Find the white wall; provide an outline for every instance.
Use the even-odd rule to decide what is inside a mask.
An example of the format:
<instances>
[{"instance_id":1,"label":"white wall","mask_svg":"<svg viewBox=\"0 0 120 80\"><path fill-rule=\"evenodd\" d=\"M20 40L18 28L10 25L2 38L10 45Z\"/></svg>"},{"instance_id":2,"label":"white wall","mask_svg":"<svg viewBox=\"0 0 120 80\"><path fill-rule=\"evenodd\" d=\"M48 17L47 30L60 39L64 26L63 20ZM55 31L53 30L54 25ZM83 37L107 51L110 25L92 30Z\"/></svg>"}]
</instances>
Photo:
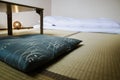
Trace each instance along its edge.
<instances>
[{"instance_id":1,"label":"white wall","mask_svg":"<svg viewBox=\"0 0 120 80\"><path fill-rule=\"evenodd\" d=\"M77 18L98 18L102 17L111 18L118 20L120 20L120 0L52 0L52 15L55 16L65 16Z\"/></svg>"},{"instance_id":2,"label":"white wall","mask_svg":"<svg viewBox=\"0 0 120 80\"><path fill-rule=\"evenodd\" d=\"M116 20L120 20L120 0L1 0L4 1L8 1L16 3L22 4L44 8L44 16L48 15L59 16L66 16L76 18L98 18L102 17L111 18ZM33 11L31 12L23 12L16 14L18 13L13 14L13 21L16 20L17 20L21 21L24 27L27 26L25 27L29 26L33 26L34 24L38 24L39 16L35 13ZM6 27L7 24L6 19L6 14L4 13L0 13L0 19L3 19L0 22L0 27Z\"/></svg>"},{"instance_id":3,"label":"white wall","mask_svg":"<svg viewBox=\"0 0 120 80\"><path fill-rule=\"evenodd\" d=\"M5 1L17 3L27 5L33 6L37 7L44 8L44 15L51 15L51 0L2 0L0 1Z\"/></svg>"},{"instance_id":4,"label":"white wall","mask_svg":"<svg viewBox=\"0 0 120 80\"><path fill-rule=\"evenodd\" d=\"M27 27L32 26L39 23L38 22L38 21L40 18L38 14L37 15L35 11L29 11L27 12L13 13L13 21L17 20L21 22L23 26L23 27ZM51 0L3 0L1 1L5 1L12 2L22 4L32 6L43 8L44 8L44 16L49 15L51 15ZM6 13L1 12L3 13L1 13L0 11L0 19L2 19L2 21L0 21L0 28L4 28L7 27Z\"/></svg>"}]
</instances>

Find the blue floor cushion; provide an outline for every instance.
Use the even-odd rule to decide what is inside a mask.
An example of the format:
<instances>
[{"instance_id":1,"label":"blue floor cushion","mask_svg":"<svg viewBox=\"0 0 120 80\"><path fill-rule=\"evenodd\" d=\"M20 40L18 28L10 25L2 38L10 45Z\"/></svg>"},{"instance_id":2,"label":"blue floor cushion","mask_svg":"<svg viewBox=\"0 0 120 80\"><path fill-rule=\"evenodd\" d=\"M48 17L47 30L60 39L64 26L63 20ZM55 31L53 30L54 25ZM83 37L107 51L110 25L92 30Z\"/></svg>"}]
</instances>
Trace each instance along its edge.
<instances>
[{"instance_id":1,"label":"blue floor cushion","mask_svg":"<svg viewBox=\"0 0 120 80\"><path fill-rule=\"evenodd\" d=\"M65 54L76 48L76 46L82 41L80 40L70 38L58 37L57 37L45 35L27 35L25 36L21 36L13 38L8 38L0 39L0 60L4 62L5 62L15 68L24 72L29 72L37 68L59 56L62 54Z\"/></svg>"}]
</instances>

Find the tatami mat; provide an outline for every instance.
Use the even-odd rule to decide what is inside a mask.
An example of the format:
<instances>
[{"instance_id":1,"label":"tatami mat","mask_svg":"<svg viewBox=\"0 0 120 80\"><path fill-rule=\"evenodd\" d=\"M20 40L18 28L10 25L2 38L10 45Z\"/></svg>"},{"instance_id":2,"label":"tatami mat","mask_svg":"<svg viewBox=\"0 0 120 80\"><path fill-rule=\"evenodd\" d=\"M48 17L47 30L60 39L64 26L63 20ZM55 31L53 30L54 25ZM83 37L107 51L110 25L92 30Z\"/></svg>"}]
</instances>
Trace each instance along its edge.
<instances>
[{"instance_id":1,"label":"tatami mat","mask_svg":"<svg viewBox=\"0 0 120 80\"><path fill-rule=\"evenodd\" d=\"M62 36L60 37L70 35L76 33L76 32L67 31L59 30L54 30L46 29L48 30L44 30L44 34L54 36ZM13 30L13 35L19 35L32 34L40 34L40 30L38 29L21 29L17 30ZM0 36L7 36L8 34L7 35L7 30L0 30Z\"/></svg>"},{"instance_id":2,"label":"tatami mat","mask_svg":"<svg viewBox=\"0 0 120 80\"><path fill-rule=\"evenodd\" d=\"M65 36L71 35L71 36L68 37L73 38L74 38L82 40L84 42L82 42L80 47L63 57L55 63L51 64L50 66L46 68L46 72L47 71L51 73L55 76L58 78L54 78L41 73L42 72L38 72L36 75L32 76L26 74L20 71L14 69L8 66L2 62L0 62L0 80L59 80L68 79L68 80L72 79L83 80L119 80L120 78L120 35L110 34L92 33L80 33L68 32L53 30L48 30L50 31L45 31L45 34L47 34L55 36ZM26 33L25 29L21 34ZM32 31L30 29L28 33ZM58 74L60 76L57 76ZM73 35L70 34L75 34ZM17 33L16 34L17 36ZM62 78L59 78L60 77Z\"/></svg>"},{"instance_id":3,"label":"tatami mat","mask_svg":"<svg viewBox=\"0 0 120 80\"><path fill-rule=\"evenodd\" d=\"M79 80L119 80L120 78L120 35L105 34L93 33L81 33L77 34L70 37L73 38L82 39L83 41L82 46L69 54L60 60L60 61L48 68L48 70L56 73L64 75L69 77L78 79Z\"/></svg>"}]
</instances>

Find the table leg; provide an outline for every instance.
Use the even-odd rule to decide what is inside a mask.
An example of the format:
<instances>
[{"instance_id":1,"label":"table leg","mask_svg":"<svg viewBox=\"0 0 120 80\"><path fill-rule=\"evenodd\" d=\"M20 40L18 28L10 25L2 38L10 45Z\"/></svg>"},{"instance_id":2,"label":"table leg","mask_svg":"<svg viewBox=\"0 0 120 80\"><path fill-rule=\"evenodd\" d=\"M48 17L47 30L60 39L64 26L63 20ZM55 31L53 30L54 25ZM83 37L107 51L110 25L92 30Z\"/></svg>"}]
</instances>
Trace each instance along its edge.
<instances>
[{"instance_id":1,"label":"table leg","mask_svg":"<svg viewBox=\"0 0 120 80\"><path fill-rule=\"evenodd\" d=\"M36 8L36 12L40 15L40 34L43 34L43 9L40 9Z\"/></svg>"},{"instance_id":2,"label":"table leg","mask_svg":"<svg viewBox=\"0 0 120 80\"><path fill-rule=\"evenodd\" d=\"M12 9L11 4L7 4L7 21L8 31L8 35L12 35Z\"/></svg>"}]
</instances>

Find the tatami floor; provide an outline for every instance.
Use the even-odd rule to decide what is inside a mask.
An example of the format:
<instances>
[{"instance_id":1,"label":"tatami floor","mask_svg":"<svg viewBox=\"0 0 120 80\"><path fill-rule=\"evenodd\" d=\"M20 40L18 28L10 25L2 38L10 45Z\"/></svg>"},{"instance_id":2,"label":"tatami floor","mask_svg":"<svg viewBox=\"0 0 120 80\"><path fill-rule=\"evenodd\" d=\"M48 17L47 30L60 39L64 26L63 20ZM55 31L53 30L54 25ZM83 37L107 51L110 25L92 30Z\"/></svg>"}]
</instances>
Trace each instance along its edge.
<instances>
[{"instance_id":1,"label":"tatami floor","mask_svg":"<svg viewBox=\"0 0 120 80\"><path fill-rule=\"evenodd\" d=\"M65 36L76 33L76 32L67 31L59 30L44 30L44 32L43 30L44 34L49 35L56 36L60 35L58 36ZM17 30L13 30L13 35L18 35L31 34L40 34L40 30L38 29L21 29ZM0 36L8 36L8 34L7 30L0 30Z\"/></svg>"},{"instance_id":2,"label":"tatami floor","mask_svg":"<svg viewBox=\"0 0 120 80\"><path fill-rule=\"evenodd\" d=\"M93 33L80 33L74 34L77 32L62 31L58 30L44 30L44 34L55 36L59 36L63 37L66 36L71 35L73 36L69 36L69 38L74 38L79 39L83 41L81 46L75 50L65 56L61 59L59 60L55 63L51 65L46 68L47 71L62 75L62 76L66 76L73 79L70 80L119 80L120 80L120 35L111 34ZM0 65L0 80L39 80L68 80L70 79L55 79L45 78L45 75L41 74L40 72L36 72L36 75L32 76L27 75L10 67L5 64L1 62ZM39 30L31 29L21 29L19 30L13 30L13 34L15 35L32 34L39 34L40 32ZM7 31L3 31L3 29L0 33L1 36L6 35L7 35Z\"/></svg>"}]
</instances>

